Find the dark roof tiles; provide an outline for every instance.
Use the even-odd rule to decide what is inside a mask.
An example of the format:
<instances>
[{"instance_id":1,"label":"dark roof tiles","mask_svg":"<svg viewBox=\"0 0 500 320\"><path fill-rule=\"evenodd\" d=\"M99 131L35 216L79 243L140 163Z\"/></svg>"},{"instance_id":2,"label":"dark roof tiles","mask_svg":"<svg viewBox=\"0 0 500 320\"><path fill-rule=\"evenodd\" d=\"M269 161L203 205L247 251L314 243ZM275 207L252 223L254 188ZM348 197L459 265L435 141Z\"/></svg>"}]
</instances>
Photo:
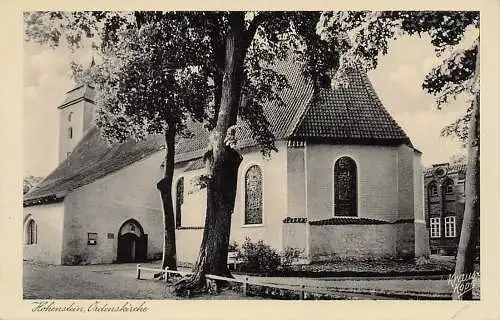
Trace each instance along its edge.
<instances>
[{"instance_id":1,"label":"dark roof tiles","mask_svg":"<svg viewBox=\"0 0 500 320\"><path fill-rule=\"evenodd\" d=\"M389 222L380 220L367 218L349 217L337 217L328 219L323 220L311 221L308 223L311 225L353 225L351 224L360 225L364 225L385 224L389 224Z\"/></svg>"},{"instance_id":2,"label":"dark roof tiles","mask_svg":"<svg viewBox=\"0 0 500 320\"><path fill-rule=\"evenodd\" d=\"M348 76L349 80L349 86L335 89L321 89L309 103L306 113L294 133L295 137L328 139L341 141L346 140L354 141L359 140L366 140L374 142L392 141L411 145L410 139L383 106L373 90L367 76L354 67Z\"/></svg>"}]
</instances>

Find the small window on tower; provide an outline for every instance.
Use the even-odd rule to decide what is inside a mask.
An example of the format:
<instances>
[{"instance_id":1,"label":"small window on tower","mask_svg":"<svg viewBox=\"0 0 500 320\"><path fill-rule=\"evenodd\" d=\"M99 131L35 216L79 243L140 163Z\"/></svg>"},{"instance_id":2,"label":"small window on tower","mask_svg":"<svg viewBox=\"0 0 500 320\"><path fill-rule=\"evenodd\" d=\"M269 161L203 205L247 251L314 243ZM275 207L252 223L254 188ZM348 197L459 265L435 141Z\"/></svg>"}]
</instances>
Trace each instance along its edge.
<instances>
[{"instance_id":1,"label":"small window on tower","mask_svg":"<svg viewBox=\"0 0 500 320\"><path fill-rule=\"evenodd\" d=\"M68 130L68 138L71 139L72 139L73 134L71 133L73 133L72 128L73 127L69 127Z\"/></svg>"},{"instance_id":2,"label":"small window on tower","mask_svg":"<svg viewBox=\"0 0 500 320\"><path fill-rule=\"evenodd\" d=\"M68 122L71 122L73 112L70 112L68 115Z\"/></svg>"}]
</instances>

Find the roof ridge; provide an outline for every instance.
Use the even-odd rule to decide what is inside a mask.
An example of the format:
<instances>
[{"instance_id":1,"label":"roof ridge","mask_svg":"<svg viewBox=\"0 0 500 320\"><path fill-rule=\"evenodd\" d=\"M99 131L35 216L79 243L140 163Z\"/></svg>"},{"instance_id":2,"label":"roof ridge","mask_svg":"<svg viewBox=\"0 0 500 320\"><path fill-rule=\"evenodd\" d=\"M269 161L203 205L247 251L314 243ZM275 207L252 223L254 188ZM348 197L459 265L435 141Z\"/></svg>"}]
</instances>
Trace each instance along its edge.
<instances>
[{"instance_id":1,"label":"roof ridge","mask_svg":"<svg viewBox=\"0 0 500 320\"><path fill-rule=\"evenodd\" d=\"M300 123L302 123L303 119L311 107L314 98L316 96L314 87L311 95L303 105L297 114L292 120L288 129L285 134L285 138L288 137L293 136L296 132L298 128Z\"/></svg>"}]
</instances>

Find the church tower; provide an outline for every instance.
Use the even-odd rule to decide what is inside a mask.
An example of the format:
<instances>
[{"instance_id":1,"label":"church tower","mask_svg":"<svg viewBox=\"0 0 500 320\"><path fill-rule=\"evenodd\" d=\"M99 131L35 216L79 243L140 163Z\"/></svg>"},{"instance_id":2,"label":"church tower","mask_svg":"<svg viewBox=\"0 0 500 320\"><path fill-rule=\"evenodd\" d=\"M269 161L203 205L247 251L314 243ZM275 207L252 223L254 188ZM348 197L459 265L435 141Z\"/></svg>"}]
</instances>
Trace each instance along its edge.
<instances>
[{"instance_id":1,"label":"church tower","mask_svg":"<svg viewBox=\"0 0 500 320\"><path fill-rule=\"evenodd\" d=\"M94 103L96 94L95 88L93 86L86 84L80 84L73 89L67 92L65 100L58 108L60 111L59 138L59 163L63 162L68 156L76 145L81 139L85 133L92 125L94 119L95 107Z\"/></svg>"}]
</instances>

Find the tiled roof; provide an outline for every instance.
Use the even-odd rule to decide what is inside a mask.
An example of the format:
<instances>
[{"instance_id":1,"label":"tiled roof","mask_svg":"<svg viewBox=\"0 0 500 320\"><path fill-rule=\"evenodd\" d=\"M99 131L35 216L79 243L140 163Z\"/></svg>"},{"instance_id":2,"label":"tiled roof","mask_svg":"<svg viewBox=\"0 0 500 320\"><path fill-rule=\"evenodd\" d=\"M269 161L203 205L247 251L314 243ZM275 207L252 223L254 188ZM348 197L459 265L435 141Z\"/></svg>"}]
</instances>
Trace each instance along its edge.
<instances>
[{"instance_id":1,"label":"tiled roof","mask_svg":"<svg viewBox=\"0 0 500 320\"><path fill-rule=\"evenodd\" d=\"M277 139L308 140L318 138L328 139L330 143L342 142L349 143L377 143L398 145L404 143L411 145L409 139L384 108L376 96L366 75L357 70L353 70L349 87L332 90L323 90L317 95L318 99L313 99L313 85L303 77L299 67L288 62L280 62L274 67L277 71L286 76L291 86L281 93L287 108L280 108L277 104L269 103L264 106L264 112L270 124L270 128ZM110 147L100 138L99 129L92 127L68 158L35 188L25 195L25 205L36 199L57 194L61 194L90 183L108 174L123 168L162 149L164 141L162 136L151 136L146 140L137 142L131 141ZM193 138L180 138L176 145L175 163L189 161L202 157L206 149L209 135L200 123L192 123L188 125L193 134ZM95 98L95 91L93 87L85 85L70 91L60 109L83 99L90 101ZM237 133L238 142L236 147L243 148L257 145L247 124L239 122Z\"/></svg>"},{"instance_id":2,"label":"tiled roof","mask_svg":"<svg viewBox=\"0 0 500 320\"><path fill-rule=\"evenodd\" d=\"M354 143L397 144L406 144L411 146L410 139L383 106L373 89L367 75L356 68L352 68L349 74L349 87L340 87L336 89L323 89L311 100L302 120L294 132L294 136L308 139L315 138L321 140L325 139L329 141L341 143L350 142Z\"/></svg>"},{"instance_id":3,"label":"tiled roof","mask_svg":"<svg viewBox=\"0 0 500 320\"><path fill-rule=\"evenodd\" d=\"M374 219L365 218L351 217L334 217L336 218L324 219L326 220L309 221L310 226L311 225L348 225L352 224L361 225L386 224L390 223L385 221Z\"/></svg>"},{"instance_id":4,"label":"tiled roof","mask_svg":"<svg viewBox=\"0 0 500 320\"><path fill-rule=\"evenodd\" d=\"M88 184L111 173L123 168L156 152L163 148L163 141L162 136L151 136L146 140L136 142L131 140L125 143L109 146L100 136L99 130L94 126L77 145L68 158L63 162L48 176L34 188L29 191L24 197L24 205L36 204L34 200L55 195L59 197L64 197L69 191Z\"/></svg>"},{"instance_id":5,"label":"tiled roof","mask_svg":"<svg viewBox=\"0 0 500 320\"><path fill-rule=\"evenodd\" d=\"M305 217L286 217L283 221L283 223L305 223L309 220Z\"/></svg>"}]
</instances>

